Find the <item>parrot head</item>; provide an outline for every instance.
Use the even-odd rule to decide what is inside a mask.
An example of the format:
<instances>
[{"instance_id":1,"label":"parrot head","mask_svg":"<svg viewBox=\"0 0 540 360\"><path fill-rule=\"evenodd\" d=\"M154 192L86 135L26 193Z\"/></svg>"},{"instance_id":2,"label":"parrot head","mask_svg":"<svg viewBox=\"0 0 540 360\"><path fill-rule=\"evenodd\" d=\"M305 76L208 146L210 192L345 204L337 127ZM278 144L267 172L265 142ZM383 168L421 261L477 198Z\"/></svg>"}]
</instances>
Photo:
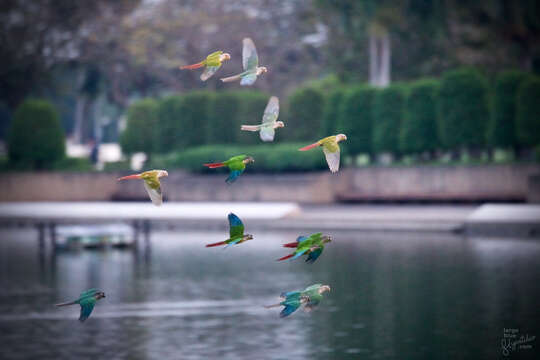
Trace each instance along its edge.
<instances>
[{"instance_id":1,"label":"parrot head","mask_svg":"<svg viewBox=\"0 0 540 360\"><path fill-rule=\"evenodd\" d=\"M164 170L160 170L158 173L158 178L165 177L169 176L168 175L168 172Z\"/></svg>"},{"instance_id":2,"label":"parrot head","mask_svg":"<svg viewBox=\"0 0 540 360\"><path fill-rule=\"evenodd\" d=\"M345 134L338 134L336 137L337 142L344 141L342 140L347 140L347 138Z\"/></svg>"},{"instance_id":3,"label":"parrot head","mask_svg":"<svg viewBox=\"0 0 540 360\"><path fill-rule=\"evenodd\" d=\"M230 54L226 53L222 53L224 54L221 54L220 59L221 61L230 60L231 58Z\"/></svg>"},{"instance_id":4,"label":"parrot head","mask_svg":"<svg viewBox=\"0 0 540 360\"><path fill-rule=\"evenodd\" d=\"M268 71L266 67L262 66L263 67L257 67L257 75L259 75L263 73L266 73Z\"/></svg>"},{"instance_id":5,"label":"parrot head","mask_svg":"<svg viewBox=\"0 0 540 360\"><path fill-rule=\"evenodd\" d=\"M243 162L244 164L253 163L254 161L253 157L249 156L247 157L243 160Z\"/></svg>"},{"instance_id":6,"label":"parrot head","mask_svg":"<svg viewBox=\"0 0 540 360\"><path fill-rule=\"evenodd\" d=\"M281 121L277 121L276 124L278 128L280 128L285 127L284 123Z\"/></svg>"},{"instance_id":7,"label":"parrot head","mask_svg":"<svg viewBox=\"0 0 540 360\"><path fill-rule=\"evenodd\" d=\"M328 243L332 241L332 240L330 236L329 236L326 235L322 237L322 242L324 243Z\"/></svg>"},{"instance_id":8,"label":"parrot head","mask_svg":"<svg viewBox=\"0 0 540 360\"><path fill-rule=\"evenodd\" d=\"M96 300L98 300L104 298L105 298L105 293L101 291L98 291L94 296Z\"/></svg>"},{"instance_id":9,"label":"parrot head","mask_svg":"<svg viewBox=\"0 0 540 360\"><path fill-rule=\"evenodd\" d=\"M326 285L322 285L322 287L321 285L318 291L320 295L321 294L327 291L330 291L331 290L330 286Z\"/></svg>"},{"instance_id":10,"label":"parrot head","mask_svg":"<svg viewBox=\"0 0 540 360\"><path fill-rule=\"evenodd\" d=\"M249 234L245 234L243 237L242 241L246 241L251 240L253 239L253 235Z\"/></svg>"}]
</instances>

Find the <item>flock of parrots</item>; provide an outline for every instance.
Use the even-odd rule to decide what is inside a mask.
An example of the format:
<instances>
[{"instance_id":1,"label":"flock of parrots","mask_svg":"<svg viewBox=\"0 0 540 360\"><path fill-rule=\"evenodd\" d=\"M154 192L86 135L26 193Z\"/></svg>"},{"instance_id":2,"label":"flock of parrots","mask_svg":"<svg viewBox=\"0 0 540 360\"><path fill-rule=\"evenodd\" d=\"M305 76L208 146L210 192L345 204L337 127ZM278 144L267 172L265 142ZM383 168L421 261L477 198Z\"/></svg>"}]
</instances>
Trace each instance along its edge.
<instances>
[{"instance_id":1,"label":"flock of parrots","mask_svg":"<svg viewBox=\"0 0 540 360\"><path fill-rule=\"evenodd\" d=\"M279 317L286 317L302 306L305 311L309 311L319 304L323 293L330 290L329 285L314 284L301 291L285 292L281 294L279 303L265 307L268 308L284 306ZM306 263L313 263L322 254L325 244L331 241L331 237L318 233L307 236L299 236L295 242L284 244L285 248L293 248L295 251L277 260L296 259L306 254ZM243 43L243 73L220 79L224 82L240 81L240 85L252 85L260 74L267 73L267 68L258 65L258 58L254 42L249 38L244 38ZM264 112L261 125L242 125L241 130L258 132L262 141L273 141L276 129L286 126L282 121L277 121L279 113L279 99L273 95L269 100ZM348 139L343 133L325 138L298 150L304 151L321 146L330 170L333 174L339 170L340 156L339 142ZM117 180L142 179L145 188L153 204L159 207L162 203L162 193L159 178L169 176L166 170L150 170L142 173L122 177ZM229 226L229 238L224 241L205 245L208 247L236 245L253 239L253 235L244 233L244 226L239 217L231 212L228 216ZM207 56L202 62L191 65L183 66L179 69L196 69L205 67L200 77L202 81L208 80L221 66L223 62L232 58L229 54L221 51L217 51ZM228 167L230 173L226 180L228 184L232 183L243 173L247 164L255 162L251 156L243 155L237 155L223 162L202 164L210 168ZM89 317L97 301L105 297L105 293L97 289L90 289L82 292L77 300L56 305L61 306L79 304L81 308L79 320L84 321Z\"/></svg>"}]
</instances>

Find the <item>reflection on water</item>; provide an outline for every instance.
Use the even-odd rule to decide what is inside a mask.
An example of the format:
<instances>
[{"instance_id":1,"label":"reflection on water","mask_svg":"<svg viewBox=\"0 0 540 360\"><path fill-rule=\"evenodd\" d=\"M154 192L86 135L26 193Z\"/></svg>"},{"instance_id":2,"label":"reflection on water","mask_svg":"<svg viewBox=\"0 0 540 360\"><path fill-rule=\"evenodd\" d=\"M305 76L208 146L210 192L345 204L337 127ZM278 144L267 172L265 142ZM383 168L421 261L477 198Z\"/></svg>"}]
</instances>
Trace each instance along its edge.
<instances>
[{"instance_id":1,"label":"reflection on water","mask_svg":"<svg viewBox=\"0 0 540 360\"><path fill-rule=\"evenodd\" d=\"M295 359L486 358L500 357L503 328L514 328L525 334L540 336L540 242L462 239L458 237L414 234L385 236L360 233L334 233L334 240L314 265L301 261L280 263L274 260L288 252L279 245L290 241L298 235L290 232L255 234L255 240L226 249L206 249L204 244L221 240L224 233L176 232L156 232L152 238L152 250L147 259L128 250L65 252L48 259L40 266L34 232L3 231L0 247L0 358L82 358L86 357L144 359ZM279 309L266 310L261 305L274 303L280 292L304 288L317 282L330 284L332 288L316 311L308 314L300 311L285 319L278 318ZM99 302L89 320L83 324L77 322L78 308L55 308L52 304L78 297L80 290L98 286L108 296ZM513 355L534 357L540 349L539 341L532 348Z\"/></svg>"}]
</instances>

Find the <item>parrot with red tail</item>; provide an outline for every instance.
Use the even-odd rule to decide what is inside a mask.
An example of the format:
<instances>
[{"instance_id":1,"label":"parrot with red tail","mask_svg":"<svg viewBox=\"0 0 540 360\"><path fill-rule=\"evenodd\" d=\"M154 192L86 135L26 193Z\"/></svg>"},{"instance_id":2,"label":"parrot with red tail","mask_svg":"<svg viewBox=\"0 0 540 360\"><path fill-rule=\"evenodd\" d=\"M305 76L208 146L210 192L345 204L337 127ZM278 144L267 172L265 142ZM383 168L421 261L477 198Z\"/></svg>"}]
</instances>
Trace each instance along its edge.
<instances>
[{"instance_id":1,"label":"parrot with red tail","mask_svg":"<svg viewBox=\"0 0 540 360\"><path fill-rule=\"evenodd\" d=\"M226 181L229 184L233 183L243 172L246 168L246 164L253 163L254 159L250 156L244 155L238 155L231 158L224 162L218 163L214 163L202 164L210 169L222 167L229 167L230 173Z\"/></svg>"},{"instance_id":2,"label":"parrot with red tail","mask_svg":"<svg viewBox=\"0 0 540 360\"><path fill-rule=\"evenodd\" d=\"M228 214L229 228L229 239L219 242L205 245L208 247L213 247L223 245L227 245L223 248L226 248L231 245L239 244L249 240L253 240L253 235L249 234L244 234L244 226L242 222L238 216L232 213Z\"/></svg>"},{"instance_id":3,"label":"parrot with red tail","mask_svg":"<svg viewBox=\"0 0 540 360\"><path fill-rule=\"evenodd\" d=\"M276 261L280 261L288 259L296 259L303 255L307 255L306 262L311 263L315 262L322 253L324 249L324 244L331 242L331 237L326 235L323 236L322 233L316 233L308 236L299 236L295 242L288 243L283 245L283 247L291 248L295 248L294 252L279 259Z\"/></svg>"},{"instance_id":4,"label":"parrot with red tail","mask_svg":"<svg viewBox=\"0 0 540 360\"><path fill-rule=\"evenodd\" d=\"M323 298L322 294L327 291L330 291L330 285L314 284L301 291L297 291L285 292L280 295L280 302L276 304L265 306L265 308L270 308L284 306L284 307L280 313L281 318L287 317L297 310L299 307L303 306L304 311L308 312L318 305Z\"/></svg>"},{"instance_id":5,"label":"parrot with red tail","mask_svg":"<svg viewBox=\"0 0 540 360\"><path fill-rule=\"evenodd\" d=\"M340 158L340 153L339 142L347 139L346 134L337 134L339 135L331 136L327 137L320 140L315 143L299 149L299 151L306 151L314 148L320 146L324 153L330 170L333 174L339 170Z\"/></svg>"},{"instance_id":6,"label":"parrot with red tail","mask_svg":"<svg viewBox=\"0 0 540 360\"><path fill-rule=\"evenodd\" d=\"M136 179L140 179L144 180L144 186L151 200L154 205L158 206L162 205L162 192L159 178L168 176L168 172L164 170L151 170L141 173L122 177L117 179L119 181L123 180Z\"/></svg>"},{"instance_id":7,"label":"parrot with red tail","mask_svg":"<svg viewBox=\"0 0 540 360\"><path fill-rule=\"evenodd\" d=\"M202 81L208 80L221 66L223 62L230 59L230 54L226 53L222 51L217 51L205 57L206 59L198 63L190 65L181 66L180 69L184 70L185 69L191 70L200 68L205 66L205 69L200 77Z\"/></svg>"}]
</instances>

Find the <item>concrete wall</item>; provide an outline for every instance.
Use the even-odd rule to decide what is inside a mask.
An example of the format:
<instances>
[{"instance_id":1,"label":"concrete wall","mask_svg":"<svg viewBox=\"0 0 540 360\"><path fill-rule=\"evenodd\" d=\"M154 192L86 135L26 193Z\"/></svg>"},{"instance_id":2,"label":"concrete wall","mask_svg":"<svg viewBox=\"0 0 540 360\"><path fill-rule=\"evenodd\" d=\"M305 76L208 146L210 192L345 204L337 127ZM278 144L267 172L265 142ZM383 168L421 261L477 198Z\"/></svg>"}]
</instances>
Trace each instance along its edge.
<instances>
[{"instance_id":1,"label":"concrete wall","mask_svg":"<svg viewBox=\"0 0 540 360\"><path fill-rule=\"evenodd\" d=\"M224 181L227 174L221 173L214 175L195 175L180 171L169 171L169 177L163 180L164 198L169 201L296 201L304 203L329 203L335 201L393 201L416 200L453 201L496 200L505 201L514 200L523 201L527 199L528 178L533 174L540 174L540 165L491 165L487 166L434 166L412 167L370 167L354 169L345 169L334 175L327 172L273 175L269 174L244 174L234 185L227 185ZM6 173L0 176L0 201L69 201L146 200L147 196L140 181L116 182L121 173Z\"/></svg>"}]
</instances>

